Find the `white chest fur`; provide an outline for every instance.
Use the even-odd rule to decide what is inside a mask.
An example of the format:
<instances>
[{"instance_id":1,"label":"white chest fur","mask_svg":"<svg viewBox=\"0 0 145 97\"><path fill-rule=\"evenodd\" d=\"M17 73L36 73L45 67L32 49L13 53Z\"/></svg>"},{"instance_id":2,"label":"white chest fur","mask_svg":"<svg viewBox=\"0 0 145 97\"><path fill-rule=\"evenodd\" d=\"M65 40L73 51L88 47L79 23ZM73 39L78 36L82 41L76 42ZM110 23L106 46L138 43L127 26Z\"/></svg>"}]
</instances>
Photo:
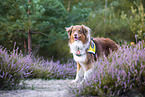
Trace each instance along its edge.
<instances>
[{"instance_id":1,"label":"white chest fur","mask_svg":"<svg viewBox=\"0 0 145 97\"><path fill-rule=\"evenodd\" d=\"M74 60L77 62L81 63L85 63L87 56L87 54L83 54L82 56L78 56L75 54L73 54Z\"/></svg>"},{"instance_id":2,"label":"white chest fur","mask_svg":"<svg viewBox=\"0 0 145 97\"><path fill-rule=\"evenodd\" d=\"M80 40L76 41L73 43L71 43L69 44L71 52L73 55L75 61L77 62L84 63L85 62L87 57L86 50L87 50L89 46L89 42L88 42L85 44L82 43L82 41L78 41ZM80 51L80 55L82 56L77 56L76 53L78 51Z\"/></svg>"}]
</instances>

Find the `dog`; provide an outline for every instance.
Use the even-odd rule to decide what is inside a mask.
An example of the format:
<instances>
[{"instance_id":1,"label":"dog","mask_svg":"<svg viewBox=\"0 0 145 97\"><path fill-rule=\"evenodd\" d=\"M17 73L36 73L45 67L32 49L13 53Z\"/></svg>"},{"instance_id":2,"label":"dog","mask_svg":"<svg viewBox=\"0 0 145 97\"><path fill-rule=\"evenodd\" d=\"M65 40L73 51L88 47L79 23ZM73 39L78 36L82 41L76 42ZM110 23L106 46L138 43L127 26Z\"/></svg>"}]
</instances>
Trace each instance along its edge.
<instances>
[{"instance_id":1,"label":"dog","mask_svg":"<svg viewBox=\"0 0 145 97\"><path fill-rule=\"evenodd\" d=\"M112 40L108 38L92 38L91 40L91 29L88 27L84 25L74 25L76 26L66 27L65 28L68 34L69 38L69 43L70 51L73 55L73 59L77 62L77 72L75 80L71 81L74 83L81 81L81 83L85 80L89 78L90 74L91 73L92 73L95 61L97 61L98 58L105 55L108 56L110 52L110 51L114 51L118 49L117 44ZM83 80L80 79L84 78L83 79Z\"/></svg>"}]
</instances>

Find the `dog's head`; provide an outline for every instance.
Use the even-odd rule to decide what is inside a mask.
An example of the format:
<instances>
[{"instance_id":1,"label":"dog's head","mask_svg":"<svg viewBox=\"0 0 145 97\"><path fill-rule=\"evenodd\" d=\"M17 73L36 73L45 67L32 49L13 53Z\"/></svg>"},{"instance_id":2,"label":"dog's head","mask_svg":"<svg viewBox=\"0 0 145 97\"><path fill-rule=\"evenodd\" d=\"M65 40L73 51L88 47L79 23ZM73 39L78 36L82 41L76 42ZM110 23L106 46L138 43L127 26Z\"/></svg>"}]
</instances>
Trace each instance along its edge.
<instances>
[{"instance_id":1,"label":"dog's head","mask_svg":"<svg viewBox=\"0 0 145 97\"><path fill-rule=\"evenodd\" d=\"M82 43L86 43L86 42L90 41L90 28L85 26L86 25L74 25L76 26L66 27L66 31L68 32L68 35L70 39L70 43L72 43L76 41L82 41Z\"/></svg>"}]
</instances>

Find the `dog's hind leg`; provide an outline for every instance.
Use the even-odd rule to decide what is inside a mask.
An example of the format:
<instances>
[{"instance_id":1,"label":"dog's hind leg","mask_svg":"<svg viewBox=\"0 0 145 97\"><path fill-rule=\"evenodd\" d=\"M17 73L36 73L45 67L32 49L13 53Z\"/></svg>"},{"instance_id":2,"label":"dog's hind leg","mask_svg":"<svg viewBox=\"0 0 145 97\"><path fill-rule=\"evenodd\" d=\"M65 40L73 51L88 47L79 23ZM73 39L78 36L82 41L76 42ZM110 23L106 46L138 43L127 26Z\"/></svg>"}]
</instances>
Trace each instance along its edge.
<instances>
[{"instance_id":1,"label":"dog's hind leg","mask_svg":"<svg viewBox=\"0 0 145 97\"><path fill-rule=\"evenodd\" d=\"M88 80L93 72L94 71L94 67L91 68L87 70L86 69L84 73L84 77L83 80L79 83L82 84L83 84L83 82Z\"/></svg>"}]
</instances>

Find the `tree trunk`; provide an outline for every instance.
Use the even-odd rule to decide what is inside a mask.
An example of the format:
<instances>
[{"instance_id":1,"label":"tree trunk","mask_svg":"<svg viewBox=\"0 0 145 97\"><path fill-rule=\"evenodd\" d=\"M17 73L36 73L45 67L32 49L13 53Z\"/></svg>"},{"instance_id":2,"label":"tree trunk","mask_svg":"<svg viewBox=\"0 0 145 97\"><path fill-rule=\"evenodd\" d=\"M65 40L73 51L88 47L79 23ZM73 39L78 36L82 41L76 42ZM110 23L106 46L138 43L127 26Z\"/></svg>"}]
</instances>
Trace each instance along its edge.
<instances>
[{"instance_id":1,"label":"tree trunk","mask_svg":"<svg viewBox=\"0 0 145 97\"><path fill-rule=\"evenodd\" d=\"M107 4L108 0L105 0L105 14L104 22L105 24L105 20L107 15Z\"/></svg>"},{"instance_id":2,"label":"tree trunk","mask_svg":"<svg viewBox=\"0 0 145 97\"><path fill-rule=\"evenodd\" d=\"M25 55L27 53L27 49L26 38L24 41L24 49Z\"/></svg>"},{"instance_id":3,"label":"tree trunk","mask_svg":"<svg viewBox=\"0 0 145 97\"><path fill-rule=\"evenodd\" d=\"M31 41L31 29L29 29L28 32L28 53L30 54L32 50ZM28 12L27 12L30 16L30 9L28 7ZM31 1L31 0L29 0L28 2L30 5ZM30 18L29 21L30 23ZM30 27L29 26L29 28L30 28Z\"/></svg>"},{"instance_id":4,"label":"tree trunk","mask_svg":"<svg viewBox=\"0 0 145 97\"><path fill-rule=\"evenodd\" d=\"M28 53L30 54L32 50L31 41L31 30L28 30Z\"/></svg>"},{"instance_id":5,"label":"tree trunk","mask_svg":"<svg viewBox=\"0 0 145 97\"><path fill-rule=\"evenodd\" d=\"M67 11L68 11L69 13L70 9L71 0L69 0L68 5Z\"/></svg>"}]
</instances>

